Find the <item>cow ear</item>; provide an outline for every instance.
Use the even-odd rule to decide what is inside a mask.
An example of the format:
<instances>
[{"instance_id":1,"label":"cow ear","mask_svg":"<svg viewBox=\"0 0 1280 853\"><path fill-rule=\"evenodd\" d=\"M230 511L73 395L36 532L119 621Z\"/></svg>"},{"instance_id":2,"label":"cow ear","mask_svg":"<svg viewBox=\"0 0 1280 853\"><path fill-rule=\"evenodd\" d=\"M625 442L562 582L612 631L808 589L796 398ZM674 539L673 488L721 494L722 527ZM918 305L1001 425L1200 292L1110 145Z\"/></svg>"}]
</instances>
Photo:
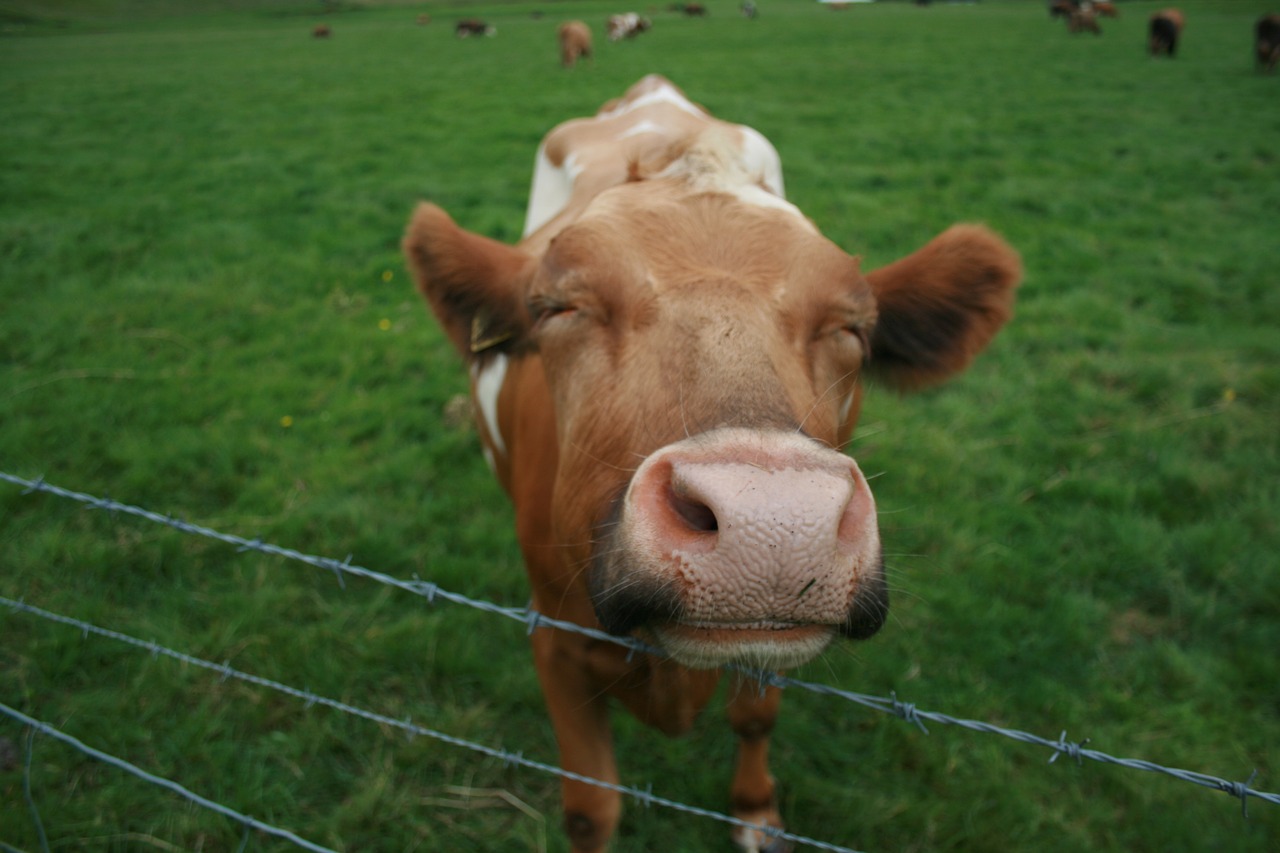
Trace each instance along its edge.
<instances>
[{"instance_id":1,"label":"cow ear","mask_svg":"<svg viewBox=\"0 0 1280 853\"><path fill-rule=\"evenodd\" d=\"M401 244L411 274L454 346L465 356L492 349L508 349L522 341L529 325L524 302L524 282L531 268L531 258L521 250L460 228L442 208L424 202L415 209Z\"/></svg>"},{"instance_id":2,"label":"cow ear","mask_svg":"<svg viewBox=\"0 0 1280 853\"><path fill-rule=\"evenodd\" d=\"M878 317L871 337L867 373L897 390L908 391L936 384L964 370L1011 316L1014 292L1023 275L1019 255L993 232L979 225L955 225L912 254L866 275L877 302Z\"/></svg>"}]
</instances>

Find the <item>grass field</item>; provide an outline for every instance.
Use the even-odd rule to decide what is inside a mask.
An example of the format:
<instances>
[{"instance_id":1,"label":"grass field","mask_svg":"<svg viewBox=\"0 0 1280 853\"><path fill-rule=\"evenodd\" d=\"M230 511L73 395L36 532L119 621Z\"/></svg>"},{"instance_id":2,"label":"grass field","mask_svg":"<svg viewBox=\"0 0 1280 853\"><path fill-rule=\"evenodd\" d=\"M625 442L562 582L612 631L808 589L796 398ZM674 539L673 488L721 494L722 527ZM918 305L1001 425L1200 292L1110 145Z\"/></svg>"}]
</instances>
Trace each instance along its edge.
<instances>
[{"instance_id":1,"label":"grass field","mask_svg":"<svg viewBox=\"0 0 1280 853\"><path fill-rule=\"evenodd\" d=\"M758 127L782 152L789 196L831 237L873 267L906 253L955 220L987 221L1021 250L1027 271L1015 320L967 375L939 390L906 399L872 388L852 452L874 480L895 597L889 625L870 643L836 649L794 676L1078 742L1112 753L1280 789L1280 81L1252 68L1250 27L1273 2L1182 0L1188 26L1176 61L1144 55L1145 16L1165 2L1125 2L1102 36L1072 36L1034 0L967 5L883 3L836 12L805 0L760 0L760 20L740 19L736 0L710 0L703 21L655 11L653 32L619 45L602 38L608 3L393 4L249 3L0 0L0 469L218 528L516 607L528 600L507 506L467 429L445 415L466 377L403 273L397 242L415 200L432 197L465 226L511 242L520 233L535 144L555 121L589 113L647 71L665 73L720 116ZM0 483L0 595L540 761L557 761L521 625L322 571ZM563 850L556 779L280 695L31 616L0 609L0 701L226 806L340 851ZM1229 796L1150 773L1050 757L1050 751L944 726L918 728L826 697L789 691L772 760L793 831L864 851L1268 851L1280 848L1280 807L1253 799L1247 821ZM40 735L31 756L31 793L53 850L237 850L244 833L232 822ZM623 781L702 808L726 810L732 739L716 707L688 738L669 742L617 715ZM618 851L729 850L725 826L630 802ZM15 850L41 849L23 793L23 727L0 717L17 760L0 759L0 840ZM571 15L592 23L599 51L592 66L559 69L553 28ZM494 39L454 39L451 21L474 14L497 25ZM296 849L255 834L248 851ZM330 40L309 37L319 19L333 26Z\"/></svg>"}]
</instances>

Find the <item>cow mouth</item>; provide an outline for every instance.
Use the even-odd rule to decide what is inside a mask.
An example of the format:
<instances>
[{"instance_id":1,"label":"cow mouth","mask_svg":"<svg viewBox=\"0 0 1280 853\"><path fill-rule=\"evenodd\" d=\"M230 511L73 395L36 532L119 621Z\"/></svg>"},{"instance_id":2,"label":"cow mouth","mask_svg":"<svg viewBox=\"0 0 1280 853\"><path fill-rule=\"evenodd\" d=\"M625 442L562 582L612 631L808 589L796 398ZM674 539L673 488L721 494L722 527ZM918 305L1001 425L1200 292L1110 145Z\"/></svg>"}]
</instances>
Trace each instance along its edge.
<instances>
[{"instance_id":1,"label":"cow mouth","mask_svg":"<svg viewBox=\"0 0 1280 853\"><path fill-rule=\"evenodd\" d=\"M837 633L835 626L808 624L762 622L741 623L669 622L648 627L659 644L676 662L692 668L714 668L734 664L750 668L772 670L794 667L813 659L825 649Z\"/></svg>"}]
</instances>

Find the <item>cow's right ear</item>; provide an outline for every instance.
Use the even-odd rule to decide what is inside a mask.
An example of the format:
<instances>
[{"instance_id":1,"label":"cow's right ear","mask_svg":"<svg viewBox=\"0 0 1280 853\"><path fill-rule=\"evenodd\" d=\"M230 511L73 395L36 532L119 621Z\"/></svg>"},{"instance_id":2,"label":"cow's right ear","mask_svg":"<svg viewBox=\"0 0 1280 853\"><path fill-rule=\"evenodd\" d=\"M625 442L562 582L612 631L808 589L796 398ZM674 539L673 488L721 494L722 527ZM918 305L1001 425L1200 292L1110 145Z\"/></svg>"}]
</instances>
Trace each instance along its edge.
<instances>
[{"instance_id":1,"label":"cow's right ear","mask_svg":"<svg viewBox=\"0 0 1280 853\"><path fill-rule=\"evenodd\" d=\"M524 303L524 283L532 268L531 257L519 249L461 229L442 208L422 202L413 213L401 245L411 274L454 346L466 357L486 350L512 347L524 339L529 323Z\"/></svg>"}]
</instances>

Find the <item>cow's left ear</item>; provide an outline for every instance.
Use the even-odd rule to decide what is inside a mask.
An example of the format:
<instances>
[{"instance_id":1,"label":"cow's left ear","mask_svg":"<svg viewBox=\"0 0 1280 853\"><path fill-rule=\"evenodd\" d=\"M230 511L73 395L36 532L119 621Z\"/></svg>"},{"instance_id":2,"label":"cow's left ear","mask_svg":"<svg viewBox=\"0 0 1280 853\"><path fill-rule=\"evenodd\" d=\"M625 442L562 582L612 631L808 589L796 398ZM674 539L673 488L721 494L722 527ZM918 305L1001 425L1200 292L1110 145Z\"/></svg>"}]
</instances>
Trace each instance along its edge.
<instances>
[{"instance_id":1,"label":"cow's left ear","mask_svg":"<svg viewBox=\"0 0 1280 853\"><path fill-rule=\"evenodd\" d=\"M1014 292L1023 275L1019 255L993 232L979 225L955 225L914 253L866 275L877 303L878 316L870 342L870 356L865 368L869 375L900 391L908 391L936 384L965 369L1011 316Z\"/></svg>"},{"instance_id":2,"label":"cow's left ear","mask_svg":"<svg viewBox=\"0 0 1280 853\"><path fill-rule=\"evenodd\" d=\"M402 248L414 279L454 346L465 357L490 349L511 347L522 341L528 328L527 312L524 307L524 284L532 268L531 258L521 250L461 228L438 206L423 202L415 210L402 241Z\"/></svg>"}]
</instances>

